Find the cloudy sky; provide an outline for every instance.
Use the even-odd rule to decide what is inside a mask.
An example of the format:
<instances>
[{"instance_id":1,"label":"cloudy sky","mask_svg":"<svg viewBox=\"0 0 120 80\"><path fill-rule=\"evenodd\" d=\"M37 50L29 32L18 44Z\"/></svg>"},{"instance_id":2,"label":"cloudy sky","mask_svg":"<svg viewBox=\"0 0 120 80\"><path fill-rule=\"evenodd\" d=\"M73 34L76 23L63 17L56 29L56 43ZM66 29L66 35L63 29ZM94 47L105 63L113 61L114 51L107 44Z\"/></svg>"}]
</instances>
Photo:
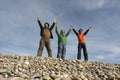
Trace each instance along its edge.
<instances>
[{"instance_id":1,"label":"cloudy sky","mask_svg":"<svg viewBox=\"0 0 120 80\"><path fill-rule=\"evenodd\" d=\"M55 17L58 22L58 24L59 30L63 29L67 32L70 27L70 24L74 26L76 30L83 28L83 30L87 30L85 29L91 25L92 29L86 36L86 41L89 57L89 61L95 61L111 63L120 63L120 11L120 0L0 0L0 53L9 54L16 54L32 56L36 56L39 45L40 35L40 29L36 20L37 17L40 17L41 22L44 24L46 22L50 22L48 23L52 24ZM67 48L66 59L76 59L77 53L77 44L78 44L76 35L75 35L72 30L71 32L67 39L68 39ZM56 58L57 52L57 36L55 32L55 29L53 29L53 33L54 39L51 40L51 46L53 54L53 57ZM47 52L45 48L44 47L43 56L47 58ZM82 56L82 61L83 59L83 54Z\"/></svg>"}]
</instances>

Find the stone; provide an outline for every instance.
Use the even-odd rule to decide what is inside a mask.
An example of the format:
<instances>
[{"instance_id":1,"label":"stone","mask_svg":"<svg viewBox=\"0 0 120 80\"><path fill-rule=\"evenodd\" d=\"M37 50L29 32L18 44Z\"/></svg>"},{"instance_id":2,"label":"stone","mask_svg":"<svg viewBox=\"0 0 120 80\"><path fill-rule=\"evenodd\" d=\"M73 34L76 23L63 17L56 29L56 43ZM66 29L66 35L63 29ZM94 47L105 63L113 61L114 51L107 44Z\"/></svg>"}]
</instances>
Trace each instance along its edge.
<instances>
[{"instance_id":1,"label":"stone","mask_svg":"<svg viewBox=\"0 0 120 80\"><path fill-rule=\"evenodd\" d=\"M120 64L113 64L97 62L93 62L87 61L87 62L79 60L73 60L63 59L44 57L36 57L28 56L12 55L0 54L0 80L120 80Z\"/></svg>"},{"instance_id":2,"label":"stone","mask_svg":"<svg viewBox=\"0 0 120 80\"><path fill-rule=\"evenodd\" d=\"M3 80L4 76L3 78L3 75L0 75L0 80Z\"/></svg>"},{"instance_id":3,"label":"stone","mask_svg":"<svg viewBox=\"0 0 120 80\"><path fill-rule=\"evenodd\" d=\"M49 80L52 79L48 76L50 75L45 75L44 77L43 75L43 80Z\"/></svg>"},{"instance_id":4,"label":"stone","mask_svg":"<svg viewBox=\"0 0 120 80\"><path fill-rule=\"evenodd\" d=\"M0 69L0 74L3 73L7 73L7 70L5 69Z\"/></svg>"},{"instance_id":5,"label":"stone","mask_svg":"<svg viewBox=\"0 0 120 80\"><path fill-rule=\"evenodd\" d=\"M24 78L16 77L13 77L9 78L9 80L24 80Z\"/></svg>"},{"instance_id":6,"label":"stone","mask_svg":"<svg viewBox=\"0 0 120 80\"><path fill-rule=\"evenodd\" d=\"M116 77L116 79L120 80L120 74L117 74Z\"/></svg>"}]
</instances>

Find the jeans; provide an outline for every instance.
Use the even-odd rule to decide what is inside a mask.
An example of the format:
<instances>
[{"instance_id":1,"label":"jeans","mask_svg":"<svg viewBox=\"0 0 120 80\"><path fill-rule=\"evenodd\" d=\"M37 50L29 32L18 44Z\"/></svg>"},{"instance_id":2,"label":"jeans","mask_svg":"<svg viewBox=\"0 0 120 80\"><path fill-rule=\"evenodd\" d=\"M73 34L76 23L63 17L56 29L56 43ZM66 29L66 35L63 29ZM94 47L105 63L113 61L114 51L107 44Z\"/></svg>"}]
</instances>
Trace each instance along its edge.
<instances>
[{"instance_id":1,"label":"jeans","mask_svg":"<svg viewBox=\"0 0 120 80\"><path fill-rule=\"evenodd\" d=\"M77 59L80 59L81 61L81 49L83 49L84 56L84 60L87 61L88 61L88 56L87 52L86 45L85 43L79 43L78 46L78 52Z\"/></svg>"},{"instance_id":2,"label":"jeans","mask_svg":"<svg viewBox=\"0 0 120 80\"><path fill-rule=\"evenodd\" d=\"M59 42L58 45L58 49L57 58L60 58L65 59L66 51L66 43Z\"/></svg>"}]
</instances>

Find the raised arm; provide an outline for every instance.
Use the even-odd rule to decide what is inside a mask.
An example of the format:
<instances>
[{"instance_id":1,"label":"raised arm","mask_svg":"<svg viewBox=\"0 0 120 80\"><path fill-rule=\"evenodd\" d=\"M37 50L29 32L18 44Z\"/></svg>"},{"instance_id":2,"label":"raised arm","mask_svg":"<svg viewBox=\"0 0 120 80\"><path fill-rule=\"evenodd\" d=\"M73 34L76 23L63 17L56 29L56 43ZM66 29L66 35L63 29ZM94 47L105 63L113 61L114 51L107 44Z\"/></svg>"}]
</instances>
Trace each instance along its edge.
<instances>
[{"instance_id":1,"label":"raised arm","mask_svg":"<svg viewBox=\"0 0 120 80\"><path fill-rule=\"evenodd\" d=\"M40 21L39 17L37 17L37 20L40 28L41 28L42 30L43 26Z\"/></svg>"},{"instance_id":2,"label":"raised arm","mask_svg":"<svg viewBox=\"0 0 120 80\"><path fill-rule=\"evenodd\" d=\"M53 23L50 28L51 31L54 27L56 22L55 18L53 22Z\"/></svg>"},{"instance_id":3,"label":"raised arm","mask_svg":"<svg viewBox=\"0 0 120 80\"><path fill-rule=\"evenodd\" d=\"M54 27L55 25L55 23L54 21L50 28L51 31Z\"/></svg>"},{"instance_id":4,"label":"raised arm","mask_svg":"<svg viewBox=\"0 0 120 80\"><path fill-rule=\"evenodd\" d=\"M73 30L73 31L77 36L78 34L76 30L75 30L73 26L71 26Z\"/></svg>"},{"instance_id":5,"label":"raised arm","mask_svg":"<svg viewBox=\"0 0 120 80\"><path fill-rule=\"evenodd\" d=\"M92 27L88 27L88 28L84 33L85 36L91 28Z\"/></svg>"},{"instance_id":6,"label":"raised arm","mask_svg":"<svg viewBox=\"0 0 120 80\"><path fill-rule=\"evenodd\" d=\"M58 30L58 22L56 22L55 25L56 29L55 30L57 35L61 35L60 34Z\"/></svg>"},{"instance_id":7,"label":"raised arm","mask_svg":"<svg viewBox=\"0 0 120 80\"><path fill-rule=\"evenodd\" d=\"M65 35L67 37L70 33L73 28L72 25L69 30Z\"/></svg>"}]
</instances>

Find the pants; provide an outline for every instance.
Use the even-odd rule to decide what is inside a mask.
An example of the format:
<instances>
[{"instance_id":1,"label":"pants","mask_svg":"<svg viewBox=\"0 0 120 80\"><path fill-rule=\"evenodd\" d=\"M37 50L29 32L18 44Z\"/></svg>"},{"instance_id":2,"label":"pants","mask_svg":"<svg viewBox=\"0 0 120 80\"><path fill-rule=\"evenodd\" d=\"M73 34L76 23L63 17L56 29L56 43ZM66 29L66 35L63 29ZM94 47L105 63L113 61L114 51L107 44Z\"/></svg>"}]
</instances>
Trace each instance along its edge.
<instances>
[{"instance_id":1,"label":"pants","mask_svg":"<svg viewBox=\"0 0 120 80\"><path fill-rule=\"evenodd\" d=\"M38 52L37 56L42 56L42 53L45 45L46 48L48 53L48 57L52 57L52 53L50 45L50 39L45 39L41 38L39 45Z\"/></svg>"},{"instance_id":2,"label":"pants","mask_svg":"<svg viewBox=\"0 0 120 80\"><path fill-rule=\"evenodd\" d=\"M65 59L66 51L66 43L63 43L59 42L58 45L58 49L57 58L60 58Z\"/></svg>"},{"instance_id":3,"label":"pants","mask_svg":"<svg viewBox=\"0 0 120 80\"><path fill-rule=\"evenodd\" d=\"M85 43L79 43L78 46L78 52L77 59L80 59L81 61L81 50L83 47L84 59L86 61L88 61L88 56L87 52L86 45Z\"/></svg>"}]
</instances>

